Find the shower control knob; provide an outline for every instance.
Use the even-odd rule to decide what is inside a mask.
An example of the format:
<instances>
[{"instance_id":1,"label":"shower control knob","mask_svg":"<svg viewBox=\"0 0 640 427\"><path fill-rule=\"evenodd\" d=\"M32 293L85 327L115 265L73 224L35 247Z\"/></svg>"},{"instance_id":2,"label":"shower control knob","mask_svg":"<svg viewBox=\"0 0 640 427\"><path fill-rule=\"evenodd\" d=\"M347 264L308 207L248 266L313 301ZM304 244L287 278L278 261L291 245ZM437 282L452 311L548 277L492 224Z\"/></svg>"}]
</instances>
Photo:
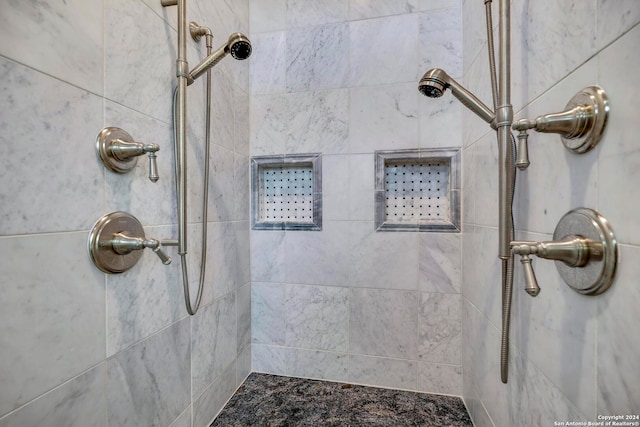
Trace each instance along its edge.
<instances>
[{"instance_id":1,"label":"shower control knob","mask_svg":"<svg viewBox=\"0 0 640 427\"><path fill-rule=\"evenodd\" d=\"M160 148L157 144L136 142L128 133L121 129L116 127L106 127L98 134L96 146L98 156L105 166L112 171L118 173L126 173L133 169L137 163L137 157L145 154L149 154L149 178L152 182L156 182L159 178L157 170L156 155Z\"/></svg>"},{"instance_id":2,"label":"shower control knob","mask_svg":"<svg viewBox=\"0 0 640 427\"><path fill-rule=\"evenodd\" d=\"M125 212L112 212L99 219L94 226L89 236L88 243L89 254L91 259L100 270L106 273L122 273L133 267L141 257L144 249L149 247L159 257L163 264L168 265L173 260L162 251L160 241L156 239L147 239L141 223L133 216Z\"/></svg>"}]
</instances>

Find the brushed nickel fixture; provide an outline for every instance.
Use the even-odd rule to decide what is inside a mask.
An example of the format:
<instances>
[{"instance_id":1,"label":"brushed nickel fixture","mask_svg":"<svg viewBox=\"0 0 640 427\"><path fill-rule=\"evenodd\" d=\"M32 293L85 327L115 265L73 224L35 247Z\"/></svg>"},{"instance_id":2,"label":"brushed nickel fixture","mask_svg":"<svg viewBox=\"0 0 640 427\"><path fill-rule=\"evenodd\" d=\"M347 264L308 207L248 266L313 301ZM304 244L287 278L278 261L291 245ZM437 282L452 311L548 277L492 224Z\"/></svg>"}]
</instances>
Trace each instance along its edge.
<instances>
[{"instance_id":1,"label":"brushed nickel fixture","mask_svg":"<svg viewBox=\"0 0 640 427\"><path fill-rule=\"evenodd\" d=\"M543 133L555 133L560 135L563 143L567 149L577 154L582 154L588 152L597 145L601 138L605 129L610 108L606 92L600 86L587 86L575 95L566 106L564 111L540 116L535 119L520 119L513 124L513 130L519 131L526 148L527 130L533 130Z\"/></svg>"},{"instance_id":2,"label":"brushed nickel fixture","mask_svg":"<svg viewBox=\"0 0 640 427\"><path fill-rule=\"evenodd\" d=\"M103 272L112 274L121 273L129 270L138 262L142 255L143 249L150 248L158 255L163 264L167 265L171 263L172 259L162 251L160 241L153 239L146 239L143 227L137 218L125 212L116 211L105 215L96 222L89 235L88 242L88 249L90 257L95 266Z\"/></svg>"},{"instance_id":3,"label":"brushed nickel fixture","mask_svg":"<svg viewBox=\"0 0 640 427\"><path fill-rule=\"evenodd\" d=\"M138 156L148 154L149 160L149 179L153 182L157 182L159 178L157 170L156 154L159 150L158 144L137 142L125 131L117 127L106 127L99 132L96 141L96 149L99 158L107 168L114 172L123 174L132 170L137 164Z\"/></svg>"},{"instance_id":4,"label":"brushed nickel fixture","mask_svg":"<svg viewBox=\"0 0 640 427\"><path fill-rule=\"evenodd\" d=\"M251 54L251 45L248 38L240 33L232 33L227 42L214 52L212 52L212 33L210 29L200 26L194 22L187 26L186 13L186 0L160 0L162 7L177 6L178 40L176 67L177 85L174 92L173 101L173 114L175 157L175 168L177 203L178 231L178 253L181 260L183 285L186 309L190 315L194 315L197 311L201 301L205 272L206 263L207 205L209 165L211 90L211 68L217 64L229 54L236 59L241 60L247 59ZM186 257L187 251L187 133L186 125L187 121L187 86L206 72L207 76L206 136L204 189L203 198L203 220L202 255L200 273L200 282L195 304L191 303ZM207 47L207 56L190 72L187 57L187 30L188 26L192 38L197 41L205 35Z\"/></svg>"},{"instance_id":5,"label":"brushed nickel fixture","mask_svg":"<svg viewBox=\"0 0 640 427\"><path fill-rule=\"evenodd\" d=\"M521 262L524 268L525 280L525 291L534 297L538 295L540 291L531 262L530 255L535 255L540 258L554 260L559 273L565 282L575 291L585 295L599 295L608 289L614 281L618 255L617 242L612 229L608 221L596 211L588 208L578 208L569 212L562 217L556 227L552 241L543 242L521 241L511 241L511 247L513 253L521 256Z\"/></svg>"}]
</instances>

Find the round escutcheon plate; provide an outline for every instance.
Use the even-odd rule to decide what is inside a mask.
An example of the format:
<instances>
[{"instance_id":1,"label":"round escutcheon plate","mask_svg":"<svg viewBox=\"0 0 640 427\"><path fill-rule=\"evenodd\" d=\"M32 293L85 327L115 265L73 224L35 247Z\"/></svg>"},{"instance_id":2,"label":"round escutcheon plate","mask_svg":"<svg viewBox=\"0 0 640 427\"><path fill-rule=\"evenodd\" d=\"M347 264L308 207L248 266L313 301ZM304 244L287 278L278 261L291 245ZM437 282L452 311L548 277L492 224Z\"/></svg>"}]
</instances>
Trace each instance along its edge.
<instances>
[{"instance_id":1,"label":"round escutcheon plate","mask_svg":"<svg viewBox=\"0 0 640 427\"><path fill-rule=\"evenodd\" d=\"M111 241L115 233L122 233L130 236L145 237L143 226L137 218L125 212L112 212L100 218L95 224L89 235L88 242L88 250L91 259L98 269L106 273L121 273L127 271L135 265L143 254L142 250L136 250L124 255L116 253L112 248Z\"/></svg>"}]
</instances>

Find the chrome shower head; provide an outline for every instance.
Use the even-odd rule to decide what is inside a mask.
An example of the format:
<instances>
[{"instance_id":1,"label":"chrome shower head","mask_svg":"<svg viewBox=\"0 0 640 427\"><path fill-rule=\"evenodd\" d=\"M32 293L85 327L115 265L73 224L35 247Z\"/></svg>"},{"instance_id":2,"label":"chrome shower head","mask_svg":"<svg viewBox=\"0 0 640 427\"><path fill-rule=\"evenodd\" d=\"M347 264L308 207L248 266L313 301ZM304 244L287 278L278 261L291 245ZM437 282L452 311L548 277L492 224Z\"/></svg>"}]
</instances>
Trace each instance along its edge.
<instances>
[{"instance_id":1,"label":"chrome shower head","mask_svg":"<svg viewBox=\"0 0 640 427\"><path fill-rule=\"evenodd\" d=\"M495 114L483 103L474 95L453 79L443 70L438 68L434 68L425 73L419 82L418 88L421 93L430 98L437 98L442 96L448 87L450 88L453 95L456 98L464 105L492 126L495 126Z\"/></svg>"},{"instance_id":2,"label":"chrome shower head","mask_svg":"<svg viewBox=\"0 0 640 427\"><path fill-rule=\"evenodd\" d=\"M202 60L199 64L194 67L188 75L187 80L189 85L208 70L214 66L226 56L230 54L234 58L238 60L243 60L248 58L252 52L251 44L248 38L242 33L234 33L229 36L228 42Z\"/></svg>"}]
</instances>

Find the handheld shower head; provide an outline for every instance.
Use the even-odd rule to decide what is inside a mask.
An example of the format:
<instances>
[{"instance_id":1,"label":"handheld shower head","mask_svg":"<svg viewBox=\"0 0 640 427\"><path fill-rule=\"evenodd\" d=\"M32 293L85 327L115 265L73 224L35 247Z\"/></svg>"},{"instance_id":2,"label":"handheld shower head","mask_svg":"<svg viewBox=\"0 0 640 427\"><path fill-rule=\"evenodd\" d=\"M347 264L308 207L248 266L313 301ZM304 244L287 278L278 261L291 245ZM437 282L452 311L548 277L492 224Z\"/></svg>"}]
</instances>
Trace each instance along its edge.
<instances>
[{"instance_id":1,"label":"handheld shower head","mask_svg":"<svg viewBox=\"0 0 640 427\"><path fill-rule=\"evenodd\" d=\"M230 54L234 58L238 60L243 60L248 58L252 52L251 44L248 38L242 33L234 33L229 36L228 42L202 60L201 62L192 69L187 78L189 85L193 83L196 79L218 63L225 57Z\"/></svg>"},{"instance_id":2,"label":"handheld shower head","mask_svg":"<svg viewBox=\"0 0 640 427\"><path fill-rule=\"evenodd\" d=\"M466 107L492 126L495 126L495 113L474 95L453 79L443 69L435 68L427 71L421 79L418 86L419 91L426 96L432 98L437 98L442 96L448 87L450 88L453 95L456 98Z\"/></svg>"}]
</instances>

